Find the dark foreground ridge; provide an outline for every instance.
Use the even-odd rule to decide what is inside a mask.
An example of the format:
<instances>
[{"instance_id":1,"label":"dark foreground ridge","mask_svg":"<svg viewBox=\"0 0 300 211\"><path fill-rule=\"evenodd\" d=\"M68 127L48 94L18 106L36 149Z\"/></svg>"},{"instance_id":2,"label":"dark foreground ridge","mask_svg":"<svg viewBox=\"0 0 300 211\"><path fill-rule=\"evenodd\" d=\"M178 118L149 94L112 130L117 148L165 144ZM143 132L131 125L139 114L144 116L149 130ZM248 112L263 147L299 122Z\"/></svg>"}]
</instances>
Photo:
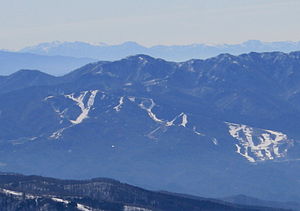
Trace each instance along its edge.
<instances>
[{"instance_id":1,"label":"dark foreground ridge","mask_svg":"<svg viewBox=\"0 0 300 211\"><path fill-rule=\"evenodd\" d=\"M218 202L208 199L203 198L193 199L173 194L150 191L109 179L97 179L77 181L75 180L61 180L36 176L28 176L9 174L0 174L0 206L2 211L26 211L45 210L61 211L66 210L71 211L75 210L88 211L151 211L239 211L284 211L283 209L267 208L259 207L245 206L219 201Z\"/></svg>"}]
</instances>

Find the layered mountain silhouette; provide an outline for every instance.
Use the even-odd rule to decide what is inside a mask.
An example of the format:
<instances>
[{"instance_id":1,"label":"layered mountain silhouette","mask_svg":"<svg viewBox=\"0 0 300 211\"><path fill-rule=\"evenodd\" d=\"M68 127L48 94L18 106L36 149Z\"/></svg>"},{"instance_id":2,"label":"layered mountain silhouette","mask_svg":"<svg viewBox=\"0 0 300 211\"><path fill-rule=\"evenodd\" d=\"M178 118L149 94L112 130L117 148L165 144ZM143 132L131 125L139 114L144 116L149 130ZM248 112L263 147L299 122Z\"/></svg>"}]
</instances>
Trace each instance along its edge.
<instances>
[{"instance_id":1,"label":"layered mountain silhouette","mask_svg":"<svg viewBox=\"0 0 300 211\"><path fill-rule=\"evenodd\" d=\"M271 53L253 53L234 56L227 54L204 60L192 60L177 63L142 55L131 56L117 61L91 63L61 77L56 77L37 71L20 71L8 76L0 77L0 165L1 171L7 171L67 178L84 179L94 177L109 177L147 188L165 190L214 197L243 194L263 199L279 201L299 200L300 192L299 182L300 170L299 162L300 156L299 142L300 92L300 52L286 53L275 52Z\"/></svg>"},{"instance_id":2,"label":"layered mountain silhouette","mask_svg":"<svg viewBox=\"0 0 300 211\"><path fill-rule=\"evenodd\" d=\"M160 45L158 46L146 47L134 42L127 42L117 45L108 45L103 43L99 44L91 44L83 42L59 42L41 43L35 46L31 46L14 52L4 51L0 51L0 75L8 75L22 69L37 69L53 75L59 76L63 75L80 66L99 60L111 61L121 59L128 56L138 54L146 54L152 56L174 61L184 61L192 58L201 59L212 57L224 53L229 53L234 55L238 55L243 53L258 52L264 52L275 51L288 52L300 50L300 46L299 42L264 42L255 40L251 40L240 44L230 44L214 45L200 44L186 45L166 46Z\"/></svg>"},{"instance_id":3,"label":"layered mountain silhouette","mask_svg":"<svg viewBox=\"0 0 300 211\"><path fill-rule=\"evenodd\" d=\"M41 43L35 46L26 47L20 51L23 52L44 55L77 57L81 58L82 57L92 58L100 60L114 60L121 59L128 56L136 54L146 54L152 56L174 61L184 61L192 58L199 59L203 59L215 56L224 53L229 53L234 55L238 55L243 53L279 51L288 53L288 52L300 50L300 42L290 42L286 41L278 42L264 42L256 40L251 40L238 44L222 44L216 45L202 44L180 45L172 45L168 46L162 45L158 45L150 47L146 47L134 42L127 42L117 45L109 45L102 43L97 45L83 42L61 42L57 41L48 43Z\"/></svg>"},{"instance_id":4,"label":"layered mountain silhouette","mask_svg":"<svg viewBox=\"0 0 300 211\"><path fill-rule=\"evenodd\" d=\"M284 209L256 206L249 206L230 203L218 200L214 200L205 198L194 198L176 195L175 194L150 191L109 179L102 179L100 178L88 180L61 180L36 176L26 176L10 174L0 174L0 202L1 210L9 211L22 210L26 210L35 211L33 210L74 211L78 210L85 211L175 211L173 210L189 211L193 210L198 211L283 211Z\"/></svg>"},{"instance_id":5,"label":"layered mountain silhouette","mask_svg":"<svg viewBox=\"0 0 300 211\"><path fill-rule=\"evenodd\" d=\"M24 69L37 69L42 70L47 73L55 75L62 75L72 70L88 63L96 61L95 59L85 58L79 58L63 56L53 56L39 55L30 53L12 52L4 51L0 51L0 75L9 75L19 70Z\"/></svg>"}]
</instances>

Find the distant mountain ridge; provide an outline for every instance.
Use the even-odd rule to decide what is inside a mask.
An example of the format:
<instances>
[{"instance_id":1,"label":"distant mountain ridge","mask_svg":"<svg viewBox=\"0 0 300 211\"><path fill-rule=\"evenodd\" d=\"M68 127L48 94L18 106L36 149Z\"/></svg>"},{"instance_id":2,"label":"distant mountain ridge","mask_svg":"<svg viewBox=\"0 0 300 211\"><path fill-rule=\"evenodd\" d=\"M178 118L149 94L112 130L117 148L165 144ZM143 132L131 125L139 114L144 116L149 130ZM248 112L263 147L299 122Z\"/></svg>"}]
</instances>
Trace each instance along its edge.
<instances>
[{"instance_id":1,"label":"distant mountain ridge","mask_svg":"<svg viewBox=\"0 0 300 211\"><path fill-rule=\"evenodd\" d=\"M60 42L42 43L35 46L27 47L17 52L3 51L0 50L0 75L8 75L22 69L33 69L42 71L54 75L63 75L85 64L101 60L110 61L121 59L130 55L145 54L155 57L173 61L186 61L192 59L203 59L216 56L220 54L227 53L235 55L252 52L262 52L279 51L288 53L288 52L300 50L300 42L264 42L253 40L238 44L210 45L202 44L166 46L161 45L150 47L145 47L134 42L128 42L118 45L107 45L102 43L98 45L81 42Z\"/></svg>"},{"instance_id":2,"label":"distant mountain ridge","mask_svg":"<svg viewBox=\"0 0 300 211\"><path fill-rule=\"evenodd\" d=\"M222 200L233 203L251 206L257 206L274 207L287 209L291 209L294 211L299 211L300 209L300 203L294 202L286 202L270 201L266 201L258 199L253 197L249 197L244 195L236 195L238 196L227 197L222 199Z\"/></svg>"},{"instance_id":3,"label":"distant mountain ridge","mask_svg":"<svg viewBox=\"0 0 300 211\"><path fill-rule=\"evenodd\" d=\"M279 51L288 53L292 51L300 50L300 42L263 42L256 40L251 40L240 44L227 44L211 45L203 44L181 45L172 45L168 46L162 45L158 45L150 47L146 47L134 42L127 42L117 45L110 45L102 44L98 45L81 42L58 42L42 43L35 46L27 47L21 50L20 52L28 52L36 54L53 56L55 55L77 57L85 57L100 60L110 60L108 61L117 60L131 55L140 54L146 54L151 56L173 61L184 61L192 59L204 59L216 56L220 54L227 53L234 55L239 55L244 53L257 52L264 52Z\"/></svg>"},{"instance_id":4,"label":"distant mountain ridge","mask_svg":"<svg viewBox=\"0 0 300 211\"><path fill-rule=\"evenodd\" d=\"M0 51L0 75L8 75L22 69L29 69L40 70L49 74L56 75L62 75L67 73L79 67L92 62L96 61L95 59L83 58L78 58L63 56L56 56L38 55L30 53L11 52L5 51Z\"/></svg>"},{"instance_id":5,"label":"distant mountain ridge","mask_svg":"<svg viewBox=\"0 0 300 211\"><path fill-rule=\"evenodd\" d=\"M242 194L268 200L299 201L300 191L299 181L300 175L300 135L299 131L300 105L300 52L285 53L277 52L268 53L252 53L235 56L224 54L205 60L191 60L184 62L171 62L145 55L137 55L111 62L97 62L86 65L61 77L54 77L38 71L21 71L9 76L0 77L0 121L6 124L0 124L0 170L3 171L52 176L60 178L72 178L109 177L147 188L164 190L218 198L233 195Z\"/></svg>"}]
</instances>

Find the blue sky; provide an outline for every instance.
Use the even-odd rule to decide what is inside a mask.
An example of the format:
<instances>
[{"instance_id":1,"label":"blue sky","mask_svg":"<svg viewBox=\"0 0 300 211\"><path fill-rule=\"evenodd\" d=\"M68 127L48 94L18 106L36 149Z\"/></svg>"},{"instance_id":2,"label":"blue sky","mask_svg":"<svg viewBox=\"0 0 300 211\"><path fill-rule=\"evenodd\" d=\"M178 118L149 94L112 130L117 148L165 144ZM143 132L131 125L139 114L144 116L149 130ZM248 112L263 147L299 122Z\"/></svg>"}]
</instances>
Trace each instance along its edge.
<instances>
[{"instance_id":1,"label":"blue sky","mask_svg":"<svg viewBox=\"0 0 300 211\"><path fill-rule=\"evenodd\" d=\"M147 46L162 44L167 45L201 43L237 43L252 39L258 39L264 41L300 41L300 0L170 0L153 0L149 1L143 0L0 0L0 49L16 49L42 42L55 41L83 41L95 43L104 42L110 44L116 44L128 41L134 41Z\"/></svg>"}]
</instances>

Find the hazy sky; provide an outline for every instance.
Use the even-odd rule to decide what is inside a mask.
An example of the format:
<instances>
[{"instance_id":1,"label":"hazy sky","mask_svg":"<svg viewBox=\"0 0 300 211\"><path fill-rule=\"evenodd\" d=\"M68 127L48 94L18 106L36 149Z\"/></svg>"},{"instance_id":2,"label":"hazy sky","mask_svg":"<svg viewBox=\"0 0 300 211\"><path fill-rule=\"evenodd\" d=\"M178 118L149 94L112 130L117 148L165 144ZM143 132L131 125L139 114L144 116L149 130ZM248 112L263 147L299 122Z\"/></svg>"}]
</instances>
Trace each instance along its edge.
<instances>
[{"instance_id":1,"label":"hazy sky","mask_svg":"<svg viewBox=\"0 0 300 211\"><path fill-rule=\"evenodd\" d=\"M110 44L117 44L126 41L134 41L147 46L162 44L170 45L177 44L206 43L237 43L252 39L257 39L265 41L283 41L287 40L300 41L300 0L0 0L0 49L16 49L26 46L48 41L83 41L96 43L103 42Z\"/></svg>"}]
</instances>

